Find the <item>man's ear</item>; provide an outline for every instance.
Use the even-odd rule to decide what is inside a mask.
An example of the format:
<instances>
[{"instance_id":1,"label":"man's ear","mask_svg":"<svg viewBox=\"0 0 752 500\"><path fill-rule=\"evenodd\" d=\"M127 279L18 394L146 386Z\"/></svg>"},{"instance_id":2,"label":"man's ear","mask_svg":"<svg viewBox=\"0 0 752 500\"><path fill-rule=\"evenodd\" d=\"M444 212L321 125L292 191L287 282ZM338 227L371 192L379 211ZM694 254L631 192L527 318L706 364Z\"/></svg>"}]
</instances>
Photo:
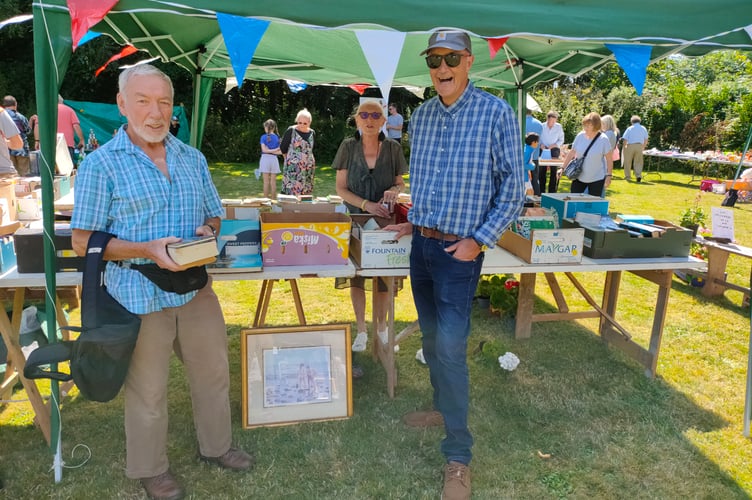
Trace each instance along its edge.
<instances>
[{"instance_id":1,"label":"man's ear","mask_svg":"<svg viewBox=\"0 0 752 500\"><path fill-rule=\"evenodd\" d=\"M118 93L116 97L116 101L118 106L119 112L120 110L121 115L126 116L124 107L125 105L125 100L121 93Z\"/></svg>"}]
</instances>

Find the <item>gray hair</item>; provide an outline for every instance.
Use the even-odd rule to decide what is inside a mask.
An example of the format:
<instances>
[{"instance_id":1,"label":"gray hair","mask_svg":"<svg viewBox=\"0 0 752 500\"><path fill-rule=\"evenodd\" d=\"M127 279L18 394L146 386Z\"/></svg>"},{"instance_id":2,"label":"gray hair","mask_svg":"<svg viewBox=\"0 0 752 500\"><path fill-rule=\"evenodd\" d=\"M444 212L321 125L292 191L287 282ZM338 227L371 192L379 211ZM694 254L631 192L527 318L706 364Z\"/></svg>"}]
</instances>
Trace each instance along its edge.
<instances>
[{"instance_id":1,"label":"gray hair","mask_svg":"<svg viewBox=\"0 0 752 500\"><path fill-rule=\"evenodd\" d=\"M147 64L142 64L138 65L132 66L122 71L118 80L119 92L123 95L130 79L134 76L156 76L161 78L169 85L171 97L174 97L174 88L171 79L163 72L154 66Z\"/></svg>"},{"instance_id":2,"label":"gray hair","mask_svg":"<svg viewBox=\"0 0 752 500\"><path fill-rule=\"evenodd\" d=\"M312 123L312 116L310 112L309 112L307 108L304 108L298 112L296 116L296 121L302 117L309 119L309 123Z\"/></svg>"}]
</instances>

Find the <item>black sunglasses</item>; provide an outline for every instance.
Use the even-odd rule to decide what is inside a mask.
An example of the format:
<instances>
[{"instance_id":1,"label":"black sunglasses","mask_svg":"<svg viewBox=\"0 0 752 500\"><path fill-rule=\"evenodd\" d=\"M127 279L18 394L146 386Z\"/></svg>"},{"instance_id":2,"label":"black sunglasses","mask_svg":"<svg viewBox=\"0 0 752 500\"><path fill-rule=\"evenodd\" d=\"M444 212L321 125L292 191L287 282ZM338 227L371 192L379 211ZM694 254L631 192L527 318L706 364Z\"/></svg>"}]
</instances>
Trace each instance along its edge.
<instances>
[{"instance_id":1,"label":"black sunglasses","mask_svg":"<svg viewBox=\"0 0 752 500\"><path fill-rule=\"evenodd\" d=\"M383 116L381 112L359 112L358 115L359 115L361 119L368 119L369 117L375 120L379 119Z\"/></svg>"},{"instance_id":2,"label":"black sunglasses","mask_svg":"<svg viewBox=\"0 0 752 500\"><path fill-rule=\"evenodd\" d=\"M457 53L453 52L443 55L437 55L435 54L426 56L425 58L427 66L431 69L436 69L440 67L442 60L446 62L447 66L451 68L457 67L460 63L465 54Z\"/></svg>"}]
</instances>

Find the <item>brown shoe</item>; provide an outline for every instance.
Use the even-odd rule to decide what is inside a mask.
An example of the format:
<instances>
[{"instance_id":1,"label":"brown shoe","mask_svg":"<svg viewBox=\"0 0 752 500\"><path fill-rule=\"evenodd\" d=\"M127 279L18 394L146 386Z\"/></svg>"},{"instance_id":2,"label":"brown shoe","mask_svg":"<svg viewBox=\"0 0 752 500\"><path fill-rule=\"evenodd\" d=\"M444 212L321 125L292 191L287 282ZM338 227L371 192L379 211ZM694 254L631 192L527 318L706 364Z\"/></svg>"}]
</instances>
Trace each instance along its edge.
<instances>
[{"instance_id":1,"label":"brown shoe","mask_svg":"<svg viewBox=\"0 0 752 500\"><path fill-rule=\"evenodd\" d=\"M201 459L209 463L215 464L225 469L237 471L245 471L251 469L255 463L255 457L245 452L245 451L234 448L230 448L226 453L218 457L209 457L201 456Z\"/></svg>"},{"instance_id":2,"label":"brown shoe","mask_svg":"<svg viewBox=\"0 0 752 500\"><path fill-rule=\"evenodd\" d=\"M444 419L440 412L434 410L430 411L420 411L410 412L404 415L402 419L404 424L410 427L421 428L443 426L444 424Z\"/></svg>"},{"instance_id":3,"label":"brown shoe","mask_svg":"<svg viewBox=\"0 0 752 500\"><path fill-rule=\"evenodd\" d=\"M168 471L164 473L153 477L143 478L140 481L150 499L155 500L178 500L184 497L185 492L171 473Z\"/></svg>"},{"instance_id":4,"label":"brown shoe","mask_svg":"<svg viewBox=\"0 0 752 500\"><path fill-rule=\"evenodd\" d=\"M450 461L444 468L444 483L441 500L469 500L471 497L471 479L470 470L468 466L456 461Z\"/></svg>"}]
</instances>

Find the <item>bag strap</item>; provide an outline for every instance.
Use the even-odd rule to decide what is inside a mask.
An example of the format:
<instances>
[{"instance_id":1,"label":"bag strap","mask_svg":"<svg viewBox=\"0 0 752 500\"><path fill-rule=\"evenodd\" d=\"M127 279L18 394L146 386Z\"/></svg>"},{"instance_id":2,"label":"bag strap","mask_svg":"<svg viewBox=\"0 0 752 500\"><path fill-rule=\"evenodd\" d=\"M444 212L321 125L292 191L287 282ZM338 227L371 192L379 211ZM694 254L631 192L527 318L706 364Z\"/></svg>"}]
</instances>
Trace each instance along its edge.
<instances>
[{"instance_id":1,"label":"bag strap","mask_svg":"<svg viewBox=\"0 0 752 500\"><path fill-rule=\"evenodd\" d=\"M101 304L98 303L99 295L98 290L103 284L103 275L106 264L103 258L106 246L110 240L115 235L100 231L96 231L91 234L88 242L85 260L82 284L81 311L81 321L87 328L99 325L97 318Z\"/></svg>"},{"instance_id":2,"label":"bag strap","mask_svg":"<svg viewBox=\"0 0 752 500\"><path fill-rule=\"evenodd\" d=\"M88 326L97 325L98 289L101 285L105 263L103 259L104 251L107 244L114 235L98 231L91 234L88 244L84 267L81 303L81 323ZM75 341L62 341L40 347L34 350L27 359L24 368L24 376L28 379L48 378L63 381L72 380L72 375L58 371L46 370L41 367L54 363L58 363L71 360ZM78 327L66 327L71 330L80 331Z\"/></svg>"},{"instance_id":3,"label":"bag strap","mask_svg":"<svg viewBox=\"0 0 752 500\"><path fill-rule=\"evenodd\" d=\"M601 132L599 131L592 140L591 142L585 151L582 158L584 159L587 155L590 149L593 145L600 135Z\"/></svg>"}]
</instances>

